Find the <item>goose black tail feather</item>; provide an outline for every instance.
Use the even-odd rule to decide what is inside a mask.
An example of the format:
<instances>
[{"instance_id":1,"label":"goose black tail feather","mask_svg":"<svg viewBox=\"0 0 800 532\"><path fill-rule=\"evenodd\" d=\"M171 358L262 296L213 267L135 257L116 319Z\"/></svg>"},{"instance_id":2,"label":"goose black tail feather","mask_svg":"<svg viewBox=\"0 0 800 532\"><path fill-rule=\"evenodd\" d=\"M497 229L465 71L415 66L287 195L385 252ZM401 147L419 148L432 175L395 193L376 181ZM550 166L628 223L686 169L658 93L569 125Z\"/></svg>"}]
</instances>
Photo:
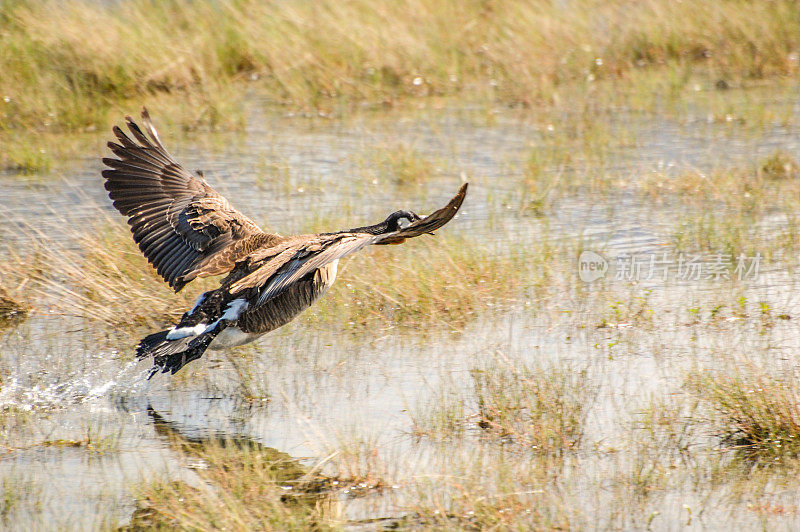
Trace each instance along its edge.
<instances>
[{"instance_id":1,"label":"goose black tail feather","mask_svg":"<svg viewBox=\"0 0 800 532\"><path fill-rule=\"evenodd\" d=\"M151 334L142 339L137 346L136 351L136 356L138 360L146 357L151 354L161 346L170 344L166 339L169 332L169 329Z\"/></svg>"},{"instance_id":2,"label":"goose black tail feather","mask_svg":"<svg viewBox=\"0 0 800 532\"><path fill-rule=\"evenodd\" d=\"M189 362L199 359L216 336L227 327L227 323L221 322L211 331L205 332L197 336L193 336L172 340L167 339L168 330L153 333L142 339L137 347L136 355L139 360L152 354L154 365L148 377L149 381L157 372L174 374Z\"/></svg>"}]
</instances>

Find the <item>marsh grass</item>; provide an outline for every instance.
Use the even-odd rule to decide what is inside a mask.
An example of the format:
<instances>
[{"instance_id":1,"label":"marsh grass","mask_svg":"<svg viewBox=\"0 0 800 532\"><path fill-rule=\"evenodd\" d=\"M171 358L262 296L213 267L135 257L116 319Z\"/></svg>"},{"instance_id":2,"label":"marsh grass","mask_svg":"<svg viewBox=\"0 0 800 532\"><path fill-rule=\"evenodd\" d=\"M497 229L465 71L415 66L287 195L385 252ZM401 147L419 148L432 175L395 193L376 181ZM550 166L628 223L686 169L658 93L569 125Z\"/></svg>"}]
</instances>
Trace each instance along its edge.
<instances>
[{"instance_id":1,"label":"marsh grass","mask_svg":"<svg viewBox=\"0 0 800 532\"><path fill-rule=\"evenodd\" d=\"M5 249L3 253L3 257L0 261L0 271L4 272L0 280L0 330L12 327L24 321L35 308L37 298L33 293L33 279L44 272L47 267L44 261L39 256L23 257L11 250Z\"/></svg>"},{"instance_id":2,"label":"marsh grass","mask_svg":"<svg viewBox=\"0 0 800 532\"><path fill-rule=\"evenodd\" d=\"M42 304L56 312L102 322L115 328L158 327L173 322L188 308L204 287L210 287L213 280L201 280L198 284L176 295L157 274L138 250L126 226L120 223L104 220L80 233L76 227L72 245L48 244L48 249L42 248L33 252L41 257L47 257L48 268L33 275L32 284L42 296Z\"/></svg>"},{"instance_id":3,"label":"marsh grass","mask_svg":"<svg viewBox=\"0 0 800 532\"><path fill-rule=\"evenodd\" d=\"M588 383L586 371L564 361L531 365L499 353L471 372L465 382L455 382L451 377L441 380L429 398L408 409L414 437L432 439L444 452L438 454L443 474L423 477L415 482L416 493L408 508L414 518L414 526L438 530L530 529L569 528L581 519L580 512L570 504L570 495L564 487L565 478L583 438L587 415L596 394L595 385Z\"/></svg>"},{"instance_id":4,"label":"marsh grass","mask_svg":"<svg viewBox=\"0 0 800 532\"><path fill-rule=\"evenodd\" d=\"M638 519L642 518L648 503L663 500L669 489L673 489L686 479L672 472L690 470L698 461L704 464L713 462L705 456L699 458L694 451L705 443L699 435L701 423L695 417L699 401L681 394L672 395L649 399L644 408L635 412L622 440L614 443L622 446L615 453L619 475L617 481L619 492L620 515L629 518L633 516L632 509L637 508ZM699 466L694 469L696 481L701 482L705 469Z\"/></svg>"},{"instance_id":5,"label":"marsh grass","mask_svg":"<svg viewBox=\"0 0 800 532\"><path fill-rule=\"evenodd\" d=\"M0 329L11 326L24 320L30 310L28 304L13 297L4 289L0 286Z\"/></svg>"},{"instance_id":6,"label":"marsh grass","mask_svg":"<svg viewBox=\"0 0 800 532\"><path fill-rule=\"evenodd\" d=\"M626 80L628 86L640 83L638 72L665 71L676 94L697 76L738 86L749 80L794 75L798 70L797 50L800 46L800 21L790 0L752 4L716 0L709 6L653 0L635 3L582 0L568 7L546 3L508 0L493 4L448 1L431 4L417 0L377 3L363 1L284 5L243 0L223 3L176 0L155 4L144 0L113 3L4 0L2 7L3 32L0 36L0 137L14 148L3 152L3 164L30 170L49 166L50 143L41 137L51 132L78 131L107 127L109 112L155 99L190 102L191 113L181 114L181 122L219 124L228 121L243 93L253 87L271 100L298 108L328 110L349 102L366 102L389 106L408 98L457 95L476 100L526 106L563 101L562 87L572 84L588 88L597 83Z\"/></svg>"},{"instance_id":7,"label":"marsh grass","mask_svg":"<svg viewBox=\"0 0 800 532\"><path fill-rule=\"evenodd\" d=\"M117 451L119 448L119 439L118 435L114 435L102 436L88 432L84 437L77 439L53 439L45 440L28 448L36 447L55 448L61 449L66 448L80 448L93 453L105 453Z\"/></svg>"},{"instance_id":8,"label":"marsh grass","mask_svg":"<svg viewBox=\"0 0 800 532\"><path fill-rule=\"evenodd\" d=\"M636 185L652 200L675 197L693 207L707 207L709 203L729 211L753 214L761 214L782 205L784 199L788 196L797 195L798 183L794 177L800 167L795 159L785 151L776 151L770 156L755 160L752 165L721 167L704 170L694 169L672 176L656 172L646 175Z\"/></svg>"},{"instance_id":9,"label":"marsh grass","mask_svg":"<svg viewBox=\"0 0 800 532\"><path fill-rule=\"evenodd\" d=\"M388 457L385 446L376 438L354 432L345 431L336 433L336 439L326 444L325 454L327 455L324 470L330 472L332 478L336 478L336 486L345 490L346 495L357 496L368 492L383 491L396 478L395 474L398 466L394 459Z\"/></svg>"},{"instance_id":10,"label":"marsh grass","mask_svg":"<svg viewBox=\"0 0 800 532\"><path fill-rule=\"evenodd\" d=\"M419 184L436 177L436 168L431 160L414 147L406 144L401 143L397 145L375 150L370 149L370 154L365 159L361 166L365 167L365 173L370 172L375 168L379 169L378 177L380 181L385 181L397 185L407 187Z\"/></svg>"},{"instance_id":11,"label":"marsh grass","mask_svg":"<svg viewBox=\"0 0 800 532\"><path fill-rule=\"evenodd\" d=\"M722 444L749 458L759 460L769 460L800 456L800 383L793 373L777 375L761 368L748 364L739 367L732 373L715 372L699 370L689 375L686 382L686 389L696 396L708 410L708 421L714 429Z\"/></svg>"},{"instance_id":12,"label":"marsh grass","mask_svg":"<svg viewBox=\"0 0 800 532\"><path fill-rule=\"evenodd\" d=\"M564 189L563 183L573 156L570 150L559 144L557 148L545 150L540 147L531 151L522 167L523 184L519 210L524 214L531 214L539 216L546 214L553 205L556 193Z\"/></svg>"},{"instance_id":13,"label":"marsh grass","mask_svg":"<svg viewBox=\"0 0 800 532\"><path fill-rule=\"evenodd\" d=\"M8 477L4 477L0 483L0 517L4 523L18 505L21 498L19 491L19 487Z\"/></svg>"},{"instance_id":14,"label":"marsh grass","mask_svg":"<svg viewBox=\"0 0 800 532\"><path fill-rule=\"evenodd\" d=\"M436 530L472 530L503 529L520 530L569 529L578 511L568 503L560 487L565 466L562 459L550 456L522 456L516 452L482 446L465 455L463 450L453 450L446 474L434 483L420 483L414 502L409 508L417 518L417 527Z\"/></svg>"},{"instance_id":15,"label":"marsh grass","mask_svg":"<svg viewBox=\"0 0 800 532\"><path fill-rule=\"evenodd\" d=\"M27 510L35 512L41 508L41 501L42 491L35 481L28 478L17 473L5 474L0 481L0 522L7 526L13 526L15 513Z\"/></svg>"},{"instance_id":16,"label":"marsh grass","mask_svg":"<svg viewBox=\"0 0 800 532\"><path fill-rule=\"evenodd\" d=\"M469 425L467 412L468 404L468 398L458 390L455 383L449 382L438 389L431 402L414 405L407 409L412 423L412 434L418 437L429 437L435 440L443 440L462 436Z\"/></svg>"},{"instance_id":17,"label":"marsh grass","mask_svg":"<svg viewBox=\"0 0 800 532\"><path fill-rule=\"evenodd\" d=\"M191 451L195 461L199 485L178 481L160 480L139 487L137 496L140 506L129 529L136 530L173 528L199 530L221 529L248 530L327 529L337 521L335 501L324 501L325 495L315 493L322 488L312 483L303 483L303 470L286 454L270 449L227 443L202 446Z\"/></svg>"},{"instance_id":18,"label":"marsh grass","mask_svg":"<svg viewBox=\"0 0 800 532\"><path fill-rule=\"evenodd\" d=\"M646 329L653 325L655 312L650 298L652 291L647 289L626 294L624 292L618 293L609 290L605 297L598 298L606 305L602 310L600 321L595 325L599 329L610 327L630 326L634 325L638 328Z\"/></svg>"},{"instance_id":19,"label":"marsh grass","mask_svg":"<svg viewBox=\"0 0 800 532\"><path fill-rule=\"evenodd\" d=\"M19 435L33 424L34 420L34 415L31 411L16 405L7 404L0 407L0 444L7 450L13 449L12 444L19 439ZM5 384L1 380L0 385Z\"/></svg>"},{"instance_id":20,"label":"marsh grass","mask_svg":"<svg viewBox=\"0 0 800 532\"><path fill-rule=\"evenodd\" d=\"M247 439L186 439L156 413L151 410L150 414L159 433L169 441L170 446L194 471L196 477L193 481L160 479L141 485L136 489L139 508L132 519L129 530L173 529L192 530L226 529L231 530L300 530L333 528L339 519L337 504L330 495L330 479L313 473L289 455Z\"/></svg>"},{"instance_id":21,"label":"marsh grass","mask_svg":"<svg viewBox=\"0 0 800 532\"><path fill-rule=\"evenodd\" d=\"M795 179L800 178L800 163L793 157L784 151L776 151L770 156L759 163L759 175L764 179L772 181L776 180Z\"/></svg>"},{"instance_id":22,"label":"marsh grass","mask_svg":"<svg viewBox=\"0 0 800 532\"><path fill-rule=\"evenodd\" d=\"M237 388L238 396L245 401L252 403L263 403L269 400L270 393L268 382L263 373L259 371L253 371L254 359L255 354L247 348L236 350L238 351L232 356L225 357L233 368L237 376Z\"/></svg>"},{"instance_id":23,"label":"marsh grass","mask_svg":"<svg viewBox=\"0 0 800 532\"><path fill-rule=\"evenodd\" d=\"M491 362L470 371L470 386L460 387L453 382L442 382L436 401L409 410L415 435L439 439L465 436L469 427L475 428L482 437L547 456L561 456L580 446L584 431L585 418L596 393L596 387L587 383L587 370L574 368L571 364L558 364L554 363L535 365L526 364L498 353Z\"/></svg>"},{"instance_id":24,"label":"marsh grass","mask_svg":"<svg viewBox=\"0 0 800 532\"><path fill-rule=\"evenodd\" d=\"M796 213L800 207L797 175L799 167L797 161L785 152L778 151L767 157L756 161L752 167L718 168L708 172L698 171L685 172L675 177L653 175L643 181L642 188L650 199L660 201L679 201L688 205L689 209L675 224L671 237L672 243L679 251L721 252L732 256L734 261L742 252L750 256L758 252L767 259L790 256L797 250L797 226Z\"/></svg>"},{"instance_id":25,"label":"marsh grass","mask_svg":"<svg viewBox=\"0 0 800 532\"><path fill-rule=\"evenodd\" d=\"M53 156L44 149L26 141L25 143L11 143L7 151L4 152L7 159L6 164L7 168L18 173L28 175L46 173L52 168L54 161Z\"/></svg>"},{"instance_id":26,"label":"marsh grass","mask_svg":"<svg viewBox=\"0 0 800 532\"><path fill-rule=\"evenodd\" d=\"M549 290L548 282L555 267L555 249L544 239L536 250L529 247L514 254L504 254L457 237L440 235L435 239L420 239L403 248L384 249L377 247L355 257L341 267L338 281L327 296L317 303L315 312L304 314L304 319L313 322L338 322L357 329L383 320L386 324L459 328L483 311L508 309ZM175 295L142 256L124 225L106 220L84 232L76 233L73 245L43 244L26 259L9 263L9 275L30 276L29 289L40 295L36 304L62 314L78 316L128 330L139 327L160 327L174 322L191 305L198 294L216 286L218 279L202 279ZM46 264L46 268L28 268L32 261Z\"/></svg>"},{"instance_id":27,"label":"marsh grass","mask_svg":"<svg viewBox=\"0 0 800 532\"><path fill-rule=\"evenodd\" d=\"M537 297L542 297L557 288L551 284L556 278L557 261L562 259L553 242L543 239L512 251L492 249L485 243L441 232L435 239L423 237L404 244L403 249L385 247L373 249L354 257L341 266L338 280L327 296L318 303L319 312L306 316L314 320L338 320L355 329L383 322L405 326L445 327L460 329L473 318L486 312L502 312Z\"/></svg>"},{"instance_id":28,"label":"marsh grass","mask_svg":"<svg viewBox=\"0 0 800 532\"><path fill-rule=\"evenodd\" d=\"M85 458L96 458L103 455L120 452L121 447L120 442L125 438L124 427L108 423L108 418L99 418L95 416L87 416L78 423L67 426L59 426L58 421L53 422L52 411L57 409L53 404L43 407L39 405L31 405L19 406L15 403L6 402L0 409L0 451L12 458L28 456L47 450L79 450L85 452Z\"/></svg>"},{"instance_id":29,"label":"marsh grass","mask_svg":"<svg viewBox=\"0 0 800 532\"><path fill-rule=\"evenodd\" d=\"M501 355L495 364L471 372L474 389L474 400L477 405L476 425L487 434L545 454L561 455L580 446L584 431L585 416L593 398L593 387L587 383L587 371L553 364L534 367L516 364Z\"/></svg>"},{"instance_id":30,"label":"marsh grass","mask_svg":"<svg viewBox=\"0 0 800 532\"><path fill-rule=\"evenodd\" d=\"M743 213L724 213L713 211L707 211L693 215L687 216L686 220L680 222L672 232L672 238L675 248L682 252L696 252L717 253L727 257L725 261L735 266L735 260L739 255L754 256L756 252L764 254L768 251L766 243L758 238L760 232L754 216Z\"/></svg>"},{"instance_id":31,"label":"marsh grass","mask_svg":"<svg viewBox=\"0 0 800 532\"><path fill-rule=\"evenodd\" d=\"M501 312L535 299L551 295L564 282L557 272L567 250L570 242L555 242L545 236L511 250L442 231L434 237L424 236L400 246L375 246L344 261L340 266L337 281L328 294L301 318L308 323L333 322L355 329L378 324L460 329L474 317L487 311ZM94 223L80 228L65 220L63 224L63 241L55 242L31 229L31 244L23 257L8 249L0 291L8 310L0 316L23 316L33 308L101 322L124 331L145 327L152 328L174 323L202 292L217 287L220 278L198 279L176 295L163 281L137 248L126 225L103 215ZM337 225L326 220L325 228Z\"/></svg>"}]
</instances>

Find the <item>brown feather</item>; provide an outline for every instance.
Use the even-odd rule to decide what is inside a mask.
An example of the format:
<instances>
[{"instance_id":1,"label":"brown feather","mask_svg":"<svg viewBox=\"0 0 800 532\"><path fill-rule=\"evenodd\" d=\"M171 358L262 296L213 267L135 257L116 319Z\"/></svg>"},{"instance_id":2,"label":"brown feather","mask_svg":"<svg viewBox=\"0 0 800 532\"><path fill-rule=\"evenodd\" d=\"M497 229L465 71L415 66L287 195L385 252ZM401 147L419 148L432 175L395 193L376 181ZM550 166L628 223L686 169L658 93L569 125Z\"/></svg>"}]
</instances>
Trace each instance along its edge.
<instances>
[{"instance_id":1,"label":"brown feather","mask_svg":"<svg viewBox=\"0 0 800 532\"><path fill-rule=\"evenodd\" d=\"M201 275L201 270L213 257L237 242L255 235L266 235L255 223L238 212L202 178L195 177L178 164L164 148L146 110L142 110L143 129L128 116L126 122L132 138L118 127L114 127L113 131L120 144L109 142L108 147L117 158L104 158L103 162L111 169L102 172L109 195L117 209L124 215L128 216L134 238L147 259L176 291L189 280ZM235 266L235 258L216 262L215 272L224 273ZM267 235L277 239L278 235Z\"/></svg>"}]
</instances>

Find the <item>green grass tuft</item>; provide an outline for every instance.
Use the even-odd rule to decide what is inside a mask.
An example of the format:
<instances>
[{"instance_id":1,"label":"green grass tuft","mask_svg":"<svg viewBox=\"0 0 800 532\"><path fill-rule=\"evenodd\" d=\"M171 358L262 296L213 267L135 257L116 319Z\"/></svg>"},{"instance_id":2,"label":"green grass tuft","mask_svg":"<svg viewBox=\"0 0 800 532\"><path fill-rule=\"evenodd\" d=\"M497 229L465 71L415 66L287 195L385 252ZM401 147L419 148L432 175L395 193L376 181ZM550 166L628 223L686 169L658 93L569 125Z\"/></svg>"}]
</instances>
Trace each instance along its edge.
<instances>
[{"instance_id":1,"label":"green grass tuft","mask_svg":"<svg viewBox=\"0 0 800 532\"><path fill-rule=\"evenodd\" d=\"M750 458L759 459L770 459L800 456L800 380L793 374L774 375L760 368L745 366L730 374L702 371L689 376L686 386L711 412L711 421L723 443L731 446Z\"/></svg>"}]
</instances>

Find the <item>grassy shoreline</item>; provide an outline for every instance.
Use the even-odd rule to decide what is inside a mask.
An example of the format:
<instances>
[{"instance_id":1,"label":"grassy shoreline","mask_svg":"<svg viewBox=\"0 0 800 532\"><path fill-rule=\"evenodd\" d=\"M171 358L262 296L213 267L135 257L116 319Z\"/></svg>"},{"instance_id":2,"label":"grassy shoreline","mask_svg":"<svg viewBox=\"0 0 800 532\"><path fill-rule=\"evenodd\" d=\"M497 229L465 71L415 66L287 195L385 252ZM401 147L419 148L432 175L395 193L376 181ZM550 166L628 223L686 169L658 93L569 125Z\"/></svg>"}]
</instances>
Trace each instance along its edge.
<instances>
[{"instance_id":1,"label":"grassy shoreline","mask_svg":"<svg viewBox=\"0 0 800 532\"><path fill-rule=\"evenodd\" d=\"M0 166L25 171L47 168L64 149L60 134L105 128L115 116L145 102L166 107L168 118L184 126L240 127L243 122L239 101L248 90L257 90L275 103L310 112L363 103L390 106L408 99L448 96L520 107L564 106L565 87L590 88L595 81L609 80L653 90L652 81L639 74L653 72L660 81L657 91L682 91L696 75L727 87L770 78L795 76L800 70L800 10L789 0L755 4L718 0L700 5L656 0L639 2L580 0L563 7L546 2L442 2L430 4L416 0L379 4L364 1L308 3L262 3L246 0L221 2L174 0L161 3L137 0L102 5L82 0L25 2L6 0L0 4L0 142L9 147L0 155Z\"/></svg>"}]
</instances>

